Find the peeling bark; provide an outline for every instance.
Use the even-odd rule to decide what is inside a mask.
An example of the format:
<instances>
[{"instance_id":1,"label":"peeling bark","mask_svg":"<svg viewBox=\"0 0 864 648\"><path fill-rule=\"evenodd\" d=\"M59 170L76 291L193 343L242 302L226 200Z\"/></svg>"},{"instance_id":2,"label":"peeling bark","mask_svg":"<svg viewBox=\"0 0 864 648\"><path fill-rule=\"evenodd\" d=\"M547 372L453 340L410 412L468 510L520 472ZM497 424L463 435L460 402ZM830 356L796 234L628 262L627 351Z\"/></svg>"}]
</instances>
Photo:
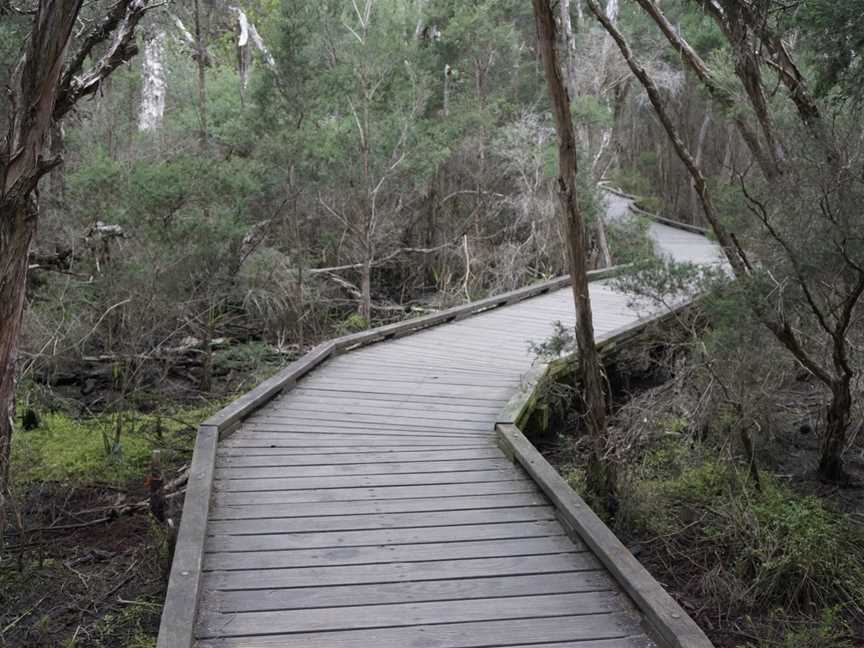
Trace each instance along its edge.
<instances>
[{"instance_id":1,"label":"peeling bark","mask_svg":"<svg viewBox=\"0 0 864 648\"><path fill-rule=\"evenodd\" d=\"M165 66L165 43L166 35L165 31L159 31L146 41L142 61L142 73L143 83L139 113L138 125L139 131L151 131L160 129L163 121L167 88L167 80Z\"/></svg>"},{"instance_id":2,"label":"peeling bark","mask_svg":"<svg viewBox=\"0 0 864 648\"><path fill-rule=\"evenodd\" d=\"M94 92L108 75L135 53L134 30L146 8L142 0L124 0L115 5L104 19L84 36L78 49L64 65L82 0L41 0L35 14L27 46L10 82L8 132L0 150L0 530L2 530L8 486L18 344L25 301L25 290L30 248L38 223L38 202L37 187L40 179L60 163L62 159L50 155L50 133L80 98ZM111 37L111 42L88 70L82 71L83 63L92 57L94 49Z\"/></svg>"}]
</instances>

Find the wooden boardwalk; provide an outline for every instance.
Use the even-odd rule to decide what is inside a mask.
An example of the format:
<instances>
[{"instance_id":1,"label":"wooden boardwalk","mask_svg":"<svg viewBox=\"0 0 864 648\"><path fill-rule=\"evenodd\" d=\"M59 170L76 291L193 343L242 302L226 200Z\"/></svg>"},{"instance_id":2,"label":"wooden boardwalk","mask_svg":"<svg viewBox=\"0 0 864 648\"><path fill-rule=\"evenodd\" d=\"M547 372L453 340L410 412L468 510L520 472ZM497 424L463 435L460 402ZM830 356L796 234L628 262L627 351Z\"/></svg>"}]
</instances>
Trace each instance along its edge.
<instances>
[{"instance_id":1,"label":"wooden boardwalk","mask_svg":"<svg viewBox=\"0 0 864 648\"><path fill-rule=\"evenodd\" d=\"M569 287L329 358L248 416L243 404L201 431L195 460L200 480L190 485L159 644L160 648L411 648L479 648L533 646L537 648L646 648L657 645L710 646L667 639L650 611L627 594L634 589L616 571L614 560L562 524L562 510L547 497L548 489L512 462L499 447L496 423L513 423L501 412L513 395L522 392L534 358L527 344L550 336L555 320L572 326L575 318ZM601 338L642 326L642 316L603 279L590 284L597 334ZM660 249L703 260L716 257L716 248L701 236L656 224L651 231ZM235 428L214 447L219 425ZM621 207L621 198L611 198L610 211ZM270 398L280 385L260 391Z\"/></svg>"}]
</instances>

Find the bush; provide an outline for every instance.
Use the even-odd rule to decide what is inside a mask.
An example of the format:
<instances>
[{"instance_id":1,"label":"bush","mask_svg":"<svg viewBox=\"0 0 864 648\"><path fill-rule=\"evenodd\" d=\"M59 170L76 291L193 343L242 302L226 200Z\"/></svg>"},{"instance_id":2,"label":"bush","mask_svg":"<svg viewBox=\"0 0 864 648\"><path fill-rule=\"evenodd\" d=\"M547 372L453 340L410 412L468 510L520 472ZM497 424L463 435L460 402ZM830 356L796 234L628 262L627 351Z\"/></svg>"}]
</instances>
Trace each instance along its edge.
<instances>
[{"instance_id":1,"label":"bush","mask_svg":"<svg viewBox=\"0 0 864 648\"><path fill-rule=\"evenodd\" d=\"M859 614L864 600L864 533L846 518L815 497L799 495L786 486L765 475L760 493L735 464L702 453L698 448L683 450L680 440L670 440L648 454L630 494L632 524L640 530L639 536L665 539L661 546L668 559L685 560L699 566L702 594L711 599L735 600L746 613L780 608L789 613L812 615L831 609Z\"/></svg>"}]
</instances>

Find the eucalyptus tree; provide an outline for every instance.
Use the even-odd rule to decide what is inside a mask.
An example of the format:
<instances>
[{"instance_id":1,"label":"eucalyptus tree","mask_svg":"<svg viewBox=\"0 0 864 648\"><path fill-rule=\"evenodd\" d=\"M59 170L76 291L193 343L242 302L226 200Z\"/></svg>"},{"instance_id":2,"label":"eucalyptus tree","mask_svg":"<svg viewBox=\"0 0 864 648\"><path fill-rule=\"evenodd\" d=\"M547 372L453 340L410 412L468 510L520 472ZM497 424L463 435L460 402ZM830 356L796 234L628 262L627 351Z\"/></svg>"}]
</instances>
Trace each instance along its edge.
<instances>
[{"instance_id":1,"label":"eucalyptus tree","mask_svg":"<svg viewBox=\"0 0 864 648\"><path fill-rule=\"evenodd\" d=\"M121 0L107 9L99 5L88 6L87 29L75 35L75 27L82 13L83 2L79 0L40 0L33 10L28 33L21 44L21 54L11 76L4 136L0 143L0 499L7 495L14 406L17 351L24 306L30 247L36 232L39 219L38 189L40 180L63 160L51 154L52 131L83 97L93 94L110 74L136 54L135 29L148 7L146 0Z\"/></svg>"},{"instance_id":2,"label":"eucalyptus tree","mask_svg":"<svg viewBox=\"0 0 864 648\"><path fill-rule=\"evenodd\" d=\"M581 378L586 410L585 423L592 442L592 458L589 466L588 485L609 513L614 513L614 500L617 495L616 472L614 463L609 460L606 413L607 406L600 357L594 337L593 319L587 271L587 239L584 209L577 180L577 156L576 139L571 117L570 103L556 46L558 40L555 16L549 0L532 0L537 26L538 49L541 56L558 135L558 171L557 186L563 229L567 244L567 251L576 316L576 337Z\"/></svg>"},{"instance_id":3,"label":"eucalyptus tree","mask_svg":"<svg viewBox=\"0 0 864 648\"><path fill-rule=\"evenodd\" d=\"M595 0L586 0L591 12L615 41L633 73L645 91L677 155L689 173L707 219L754 314L797 363L823 385L828 394L822 450L817 472L826 480L844 482L850 479L843 466L853 405L852 388L860 373L854 336L864 294L864 247L860 233L860 205L864 192L860 138L851 136L860 123L843 113L854 106L848 101L820 101L791 46L789 7L780 2L693 1L717 22L738 84L732 84L702 58L652 0L636 1L736 128L760 174L737 172L738 201L722 203L701 162L682 138L681 131L652 76L623 35ZM771 98L775 88L785 89L785 100Z\"/></svg>"}]
</instances>

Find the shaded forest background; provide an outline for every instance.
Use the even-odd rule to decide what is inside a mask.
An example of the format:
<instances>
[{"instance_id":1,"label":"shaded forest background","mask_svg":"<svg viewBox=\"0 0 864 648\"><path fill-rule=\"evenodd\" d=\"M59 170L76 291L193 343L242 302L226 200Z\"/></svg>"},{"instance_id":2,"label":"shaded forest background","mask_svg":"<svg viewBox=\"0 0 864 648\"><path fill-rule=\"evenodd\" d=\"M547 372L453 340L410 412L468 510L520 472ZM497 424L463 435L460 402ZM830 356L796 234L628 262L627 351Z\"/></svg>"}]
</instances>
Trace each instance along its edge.
<instances>
[{"instance_id":1,"label":"shaded forest background","mask_svg":"<svg viewBox=\"0 0 864 648\"><path fill-rule=\"evenodd\" d=\"M345 2L259 3L242 8L216 3L169 5L150 11L142 23L139 56L114 74L65 123L56 144L65 161L41 186L43 215L31 265L22 375L36 398L65 394L92 409L135 404L150 389L192 399L212 388L221 350L285 358L326 337L513 288L564 272L563 249L548 181L554 173L554 134L536 54L531 7L519 2L399 2L377 2L368 19ZM606 177L628 189L655 196L669 213L695 223L702 221L688 181L609 39L574 13L575 115L583 149L585 182ZM715 120L696 86L647 34L643 46L675 109L706 165L719 176L748 164L720 118ZM631 260L646 249L637 227L609 229L614 264ZM710 19L682 8L680 18L699 33L697 44L709 54L718 43ZM4 23L7 61L17 53L14 21ZM590 261L597 268L607 262L595 235ZM638 23L632 9L624 6L621 20Z\"/></svg>"}]
</instances>

